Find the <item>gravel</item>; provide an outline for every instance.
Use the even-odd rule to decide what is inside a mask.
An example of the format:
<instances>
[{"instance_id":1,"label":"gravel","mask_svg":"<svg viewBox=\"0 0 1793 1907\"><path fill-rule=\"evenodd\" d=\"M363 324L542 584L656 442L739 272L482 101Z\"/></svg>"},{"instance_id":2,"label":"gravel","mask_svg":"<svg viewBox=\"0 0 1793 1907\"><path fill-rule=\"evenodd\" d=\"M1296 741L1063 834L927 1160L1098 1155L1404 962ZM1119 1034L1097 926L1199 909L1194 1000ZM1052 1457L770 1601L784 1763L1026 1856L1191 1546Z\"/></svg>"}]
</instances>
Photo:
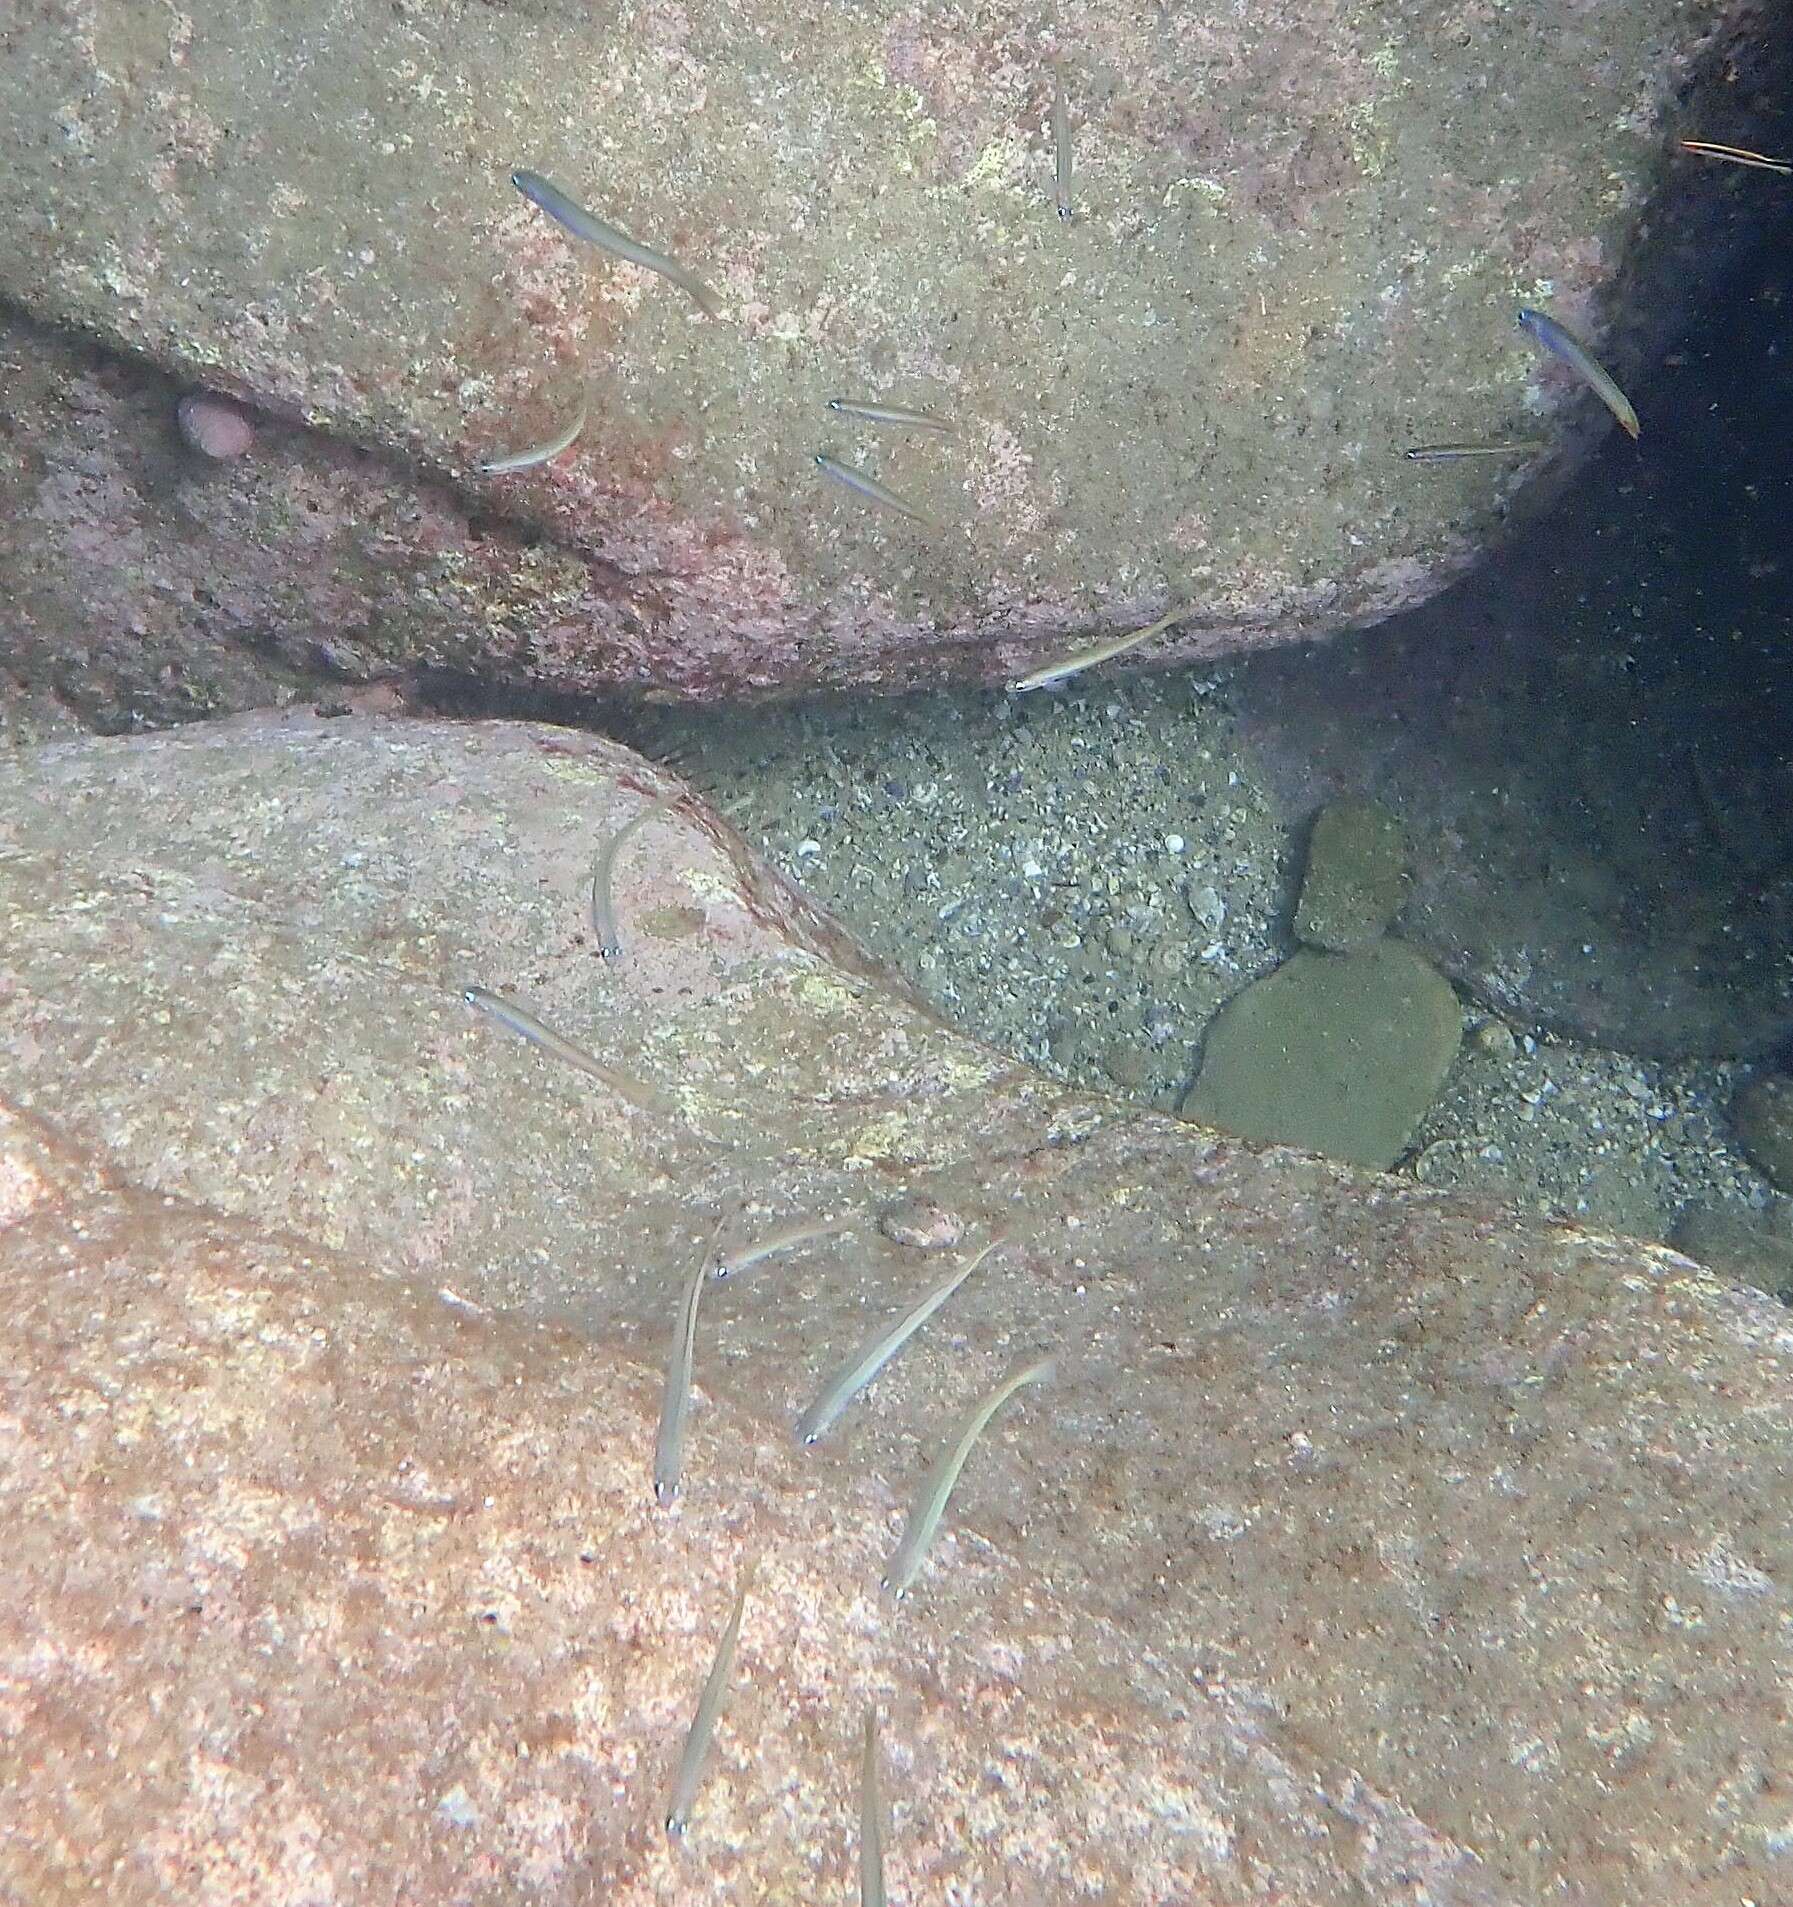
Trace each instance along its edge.
<instances>
[{"instance_id":1,"label":"gravel","mask_svg":"<svg viewBox=\"0 0 1793 1907\"><path fill-rule=\"evenodd\" d=\"M739 714L652 710L628 734L651 753L672 758L768 856L957 1024L1057 1075L1172 1111L1195 1074L1203 1030L1223 1000L1293 952L1291 918L1305 817L1280 814L1250 740L1264 714L1252 701L1266 667L1248 658L1193 674L1092 678L1053 697L940 694L886 705L831 699ZM1470 1038L1398 1170L1616 1232L1663 1239L1684 1209L1758 1211L1770 1190L1727 1141L1723 1112L1742 1070L1724 1061L1654 1061L1540 1033L1465 1005ZM1347 643L1314 651L1315 667L1352 668Z\"/></svg>"}]
</instances>

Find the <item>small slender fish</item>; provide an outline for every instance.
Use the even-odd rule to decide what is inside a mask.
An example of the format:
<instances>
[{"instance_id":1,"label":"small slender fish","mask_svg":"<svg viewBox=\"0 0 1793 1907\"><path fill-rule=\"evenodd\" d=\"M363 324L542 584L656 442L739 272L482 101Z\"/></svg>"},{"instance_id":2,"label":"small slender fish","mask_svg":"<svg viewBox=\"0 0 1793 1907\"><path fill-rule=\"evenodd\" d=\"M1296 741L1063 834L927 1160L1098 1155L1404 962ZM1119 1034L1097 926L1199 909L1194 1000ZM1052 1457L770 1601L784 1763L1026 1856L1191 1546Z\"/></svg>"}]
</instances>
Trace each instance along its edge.
<instances>
[{"instance_id":1,"label":"small slender fish","mask_svg":"<svg viewBox=\"0 0 1793 1907\"><path fill-rule=\"evenodd\" d=\"M844 463L827 453L817 452L814 458L817 467L830 478L863 496L920 523L937 526L938 520L903 498L866 472Z\"/></svg>"},{"instance_id":2,"label":"small slender fish","mask_svg":"<svg viewBox=\"0 0 1793 1907\"><path fill-rule=\"evenodd\" d=\"M883 1579L883 1587L899 1602L914 1583L935 1533L953 1488L975 1442L997 1411L1024 1385L1052 1379L1055 1361L1048 1357L1016 1371L995 1388L969 1414L955 1443L944 1451L926 1478L897 1551Z\"/></svg>"},{"instance_id":3,"label":"small slender fish","mask_svg":"<svg viewBox=\"0 0 1793 1907\"><path fill-rule=\"evenodd\" d=\"M803 1220L775 1232L752 1245L725 1255L716 1263L714 1275L719 1279L736 1274L772 1256L801 1245L826 1239L852 1230L857 1222L852 1215L826 1220Z\"/></svg>"},{"instance_id":4,"label":"small slender fish","mask_svg":"<svg viewBox=\"0 0 1793 1907\"><path fill-rule=\"evenodd\" d=\"M884 1875L883 1814L878 1771L878 1748L875 1710L869 1710L865 1716L861 1776L860 1819L860 1883L861 1907L888 1907Z\"/></svg>"},{"instance_id":5,"label":"small slender fish","mask_svg":"<svg viewBox=\"0 0 1793 1907\"><path fill-rule=\"evenodd\" d=\"M1721 160L1747 167L1793 176L1793 163L1777 159L1753 150L1711 141L1683 139L1679 142L1681 149L1693 155Z\"/></svg>"},{"instance_id":6,"label":"small slender fish","mask_svg":"<svg viewBox=\"0 0 1793 1907\"><path fill-rule=\"evenodd\" d=\"M868 422L895 427L930 430L949 435L955 434L955 426L949 421L923 411L899 405L834 397L826 400L826 407L839 414Z\"/></svg>"},{"instance_id":7,"label":"small slender fish","mask_svg":"<svg viewBox=\"0 0 1793 1907\"><path fill-rule=\"evenodd\" d=\"M628 1103L646 1112L665 1113L671 1109L667 1101L652 1089L616 1071L552 1029L521 1004L477 986L464 988L462 998L470 1005L559 1060L597 1080Z\"/></svg>"},{"instance_id":8,"label":"small slender fish","mask_svg":"<svg viewBox=\"0 0 1793 1907\"><path fill-rule=\"evenodd\" d=\"M639 810L608 837L594 860L591 886L590 919L596 951L605 960L617 958L622 951L614 906L613 887L614 868L619 852L631 836L658 815L675 806L675 797L662 796Z\"/></svg>"},{"instance_id":9,"label":"small slender fish","mask_svg":"<svg viewBox=\"0 0 1793 1907\"><path fill-rule=\"evenodd\" d=\"M573 422L548 442L535 447L479 462L475 467L477 473L486 476L510 473L549 462L571 447L581 433L587 421L589 409L589 394L582 400Z\"/></svg>"},{"instance_id":10,"label":"small slender fish","mask_svg":"<svg viewBox=\"0 0 1793 1907\"><path fill-rule=\"evenodd\" d=\"M1417 446L1406 449L1403 453L1407 460L1424 463L1439 463L1478 458L1529 455L1547 448L1545 439L1527 439L1498 442L1470 442Z\"/></svg>"},{"instance_id":11,"label":"small slender fish","mask_svg":"<svg viewBox=\"0 0 1793 1907\"><path fill-rule=\"evenodd\" d=\"M854 1397L871 1382L912 1337L943 1306L992 1251L1005 1241L999 1233L938 1284L837 1372L799 1420L796 1433L803 1444L814 1444L834 1423Z\"/></svg>"},{"instance_id":12,"label":"small slender fish","mask_svg":"<svg viewBox=\"0 0 1793 1907\"><path fill-rule=\"evenodd\" d=\"M699 1704L684 1745L665 1818L665 1831L675 1841L684 1834L702 1775L704 1763L732 1673L734 1658L748 1592L755 1569L751 1562L743 1567L732 1612L700 1697Z\"/></svg>"},{"instance_id":13,"label":"small slender fish","mask_svg":"<svg viewBox=\"0 0 1793 1907\"><path fill-rule=\"evenodd\" d=\"M724 307L716 293L695 274L671 258L643 244L580 206L550 181L532 171L520 169L511 173L512 182L518 191L575 236L633 264L663 276L689 296L710 318L721 317Z\"/></svg>"},{"instance_id":14,"label":"small slender fish","mask_svg":"<svg viewBox=\"0 0 1793 1907\"><path fill-rule=\"evenodd\" d=\"M1062 658L1008 684L1012 692L1027 692L1052 685L1074 674L1111 659L1147 641L1186 617L1191 611L1180 606L1147 627Z\"/></svg>"},{"instance_id":15,"label":"small slender fish","mask_svg":"<svg viewBox=\"0 0 1793 1907\"><path fill-rule=\"evenodd\" d=\"M684 1438L689 1414L699 1302L714 1247L714 1234L686 1280L675 1319L668 1357L654 1458L653 1485L656 1504L666 1508L676 1499L681 1485Z\"/></svg>"},{"instance_id":16,"label":"small slender fish","mask_svg":"<svg viewBox=\"0 0 1793 1907\"><path fill-rule=\"evenodd\" d=\"M1571 367L1600 398L1630 437L1635 440L1640 437L1640 424L1633 406L1613 378L1578 338L1546 313L1522 307L1517 313L1519 325L1543 347Z\"/></svg>"},{"instance_id":17,"label":"small slender fish","mask_svg":"<svg viewBox=\"0 0 1793 1907\"><path fill-rule=\"evenodd\" d=\"M1051 113L1051 126L1055 165L1055 200L1057 212L1061 220L1070 220L1073 215L1072 189L1073 163L1070 116L1063 81L1062 65L1055 59L1053 63L1054 91Z\"/></svg>"}]
</instances>

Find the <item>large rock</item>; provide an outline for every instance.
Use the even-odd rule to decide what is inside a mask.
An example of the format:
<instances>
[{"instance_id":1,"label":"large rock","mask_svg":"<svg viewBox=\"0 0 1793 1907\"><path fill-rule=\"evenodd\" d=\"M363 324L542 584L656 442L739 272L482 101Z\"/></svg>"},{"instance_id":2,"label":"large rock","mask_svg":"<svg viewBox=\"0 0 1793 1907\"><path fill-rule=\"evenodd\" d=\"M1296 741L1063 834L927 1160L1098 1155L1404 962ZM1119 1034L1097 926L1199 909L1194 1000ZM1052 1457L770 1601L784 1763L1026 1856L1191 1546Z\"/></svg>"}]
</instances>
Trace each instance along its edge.
<instances>
[{"instance_id":1,"label":"large rock","mask_svg":"<svg viewBox=\"0 0 1793 1907\"><path fill-rule=\"evenodd\" d=\"M141 741L49 743L9 759L0 818L0 1438L1 1897L161 1902L838 1901L852 1889L856 1726L867 1702L882 1710L898 1896L1192 1903L1771 1901L1787 1891L1787 1453L1793 1338L1781 1310L1662 1251L1549 1228L1064 1092L935 1024L691 802L634 834L616 869L623 956L600 963L584 930L590 847L659 785L621 753L550 729L463 729L260 720ZM648 1462L675 1289L719 1214L733 1238L817 1210L872 1213L904 1197L1010 1239L816 1452L788 1431L823 1372L939 1269L874 1226L710 1288L699 1319L697 1406L680 1506L654 1509ZM969 1465L927 1573L899 1612L875 1591L910 1492L946 1421L1013 1359L1055 1346L1061 1378L993 1428ZM746 1558L760 1559L735 1690L683 1852L659 1828L671 1765ZM468 980L514 991L607 1062L672 1095L674 1116L645 1115L469 1012Z\"/></svg>"},{"instance_id":2,"label":"large rock","mask_svg":"<svg viewBox=\"0 0 1793 1907\"><path fill-rule=\"evenodd\" d=\"M248 458L155 479L165 436L111 417L89 443L78 410L27 439L31 537L48 539L64 627L100 623L122 592L129 617L207 631L227 677L239 646L302 647L328 628L350 670L449 662L558 689L716 695L810 684L1014 675L1077 631L1119 629L1179 602L1191 611L1157 659L1322 633L1420 599L1485 542L1512 474L1487 465L1421 474L1394 453L1412 439L1609 423L1514 327L1524 297L1602 336L1659 159L1663 114L1714 35L1756 13L1726 0L1642 0L1483 12L1296 0L1208 17L1099 0L1058 43L1075 132L1077 217L1054 216L1047 137L1054 54L1032 6L942 0L896 12L799 0L742 10L656 0L610 9L465 0L196 0L181 10L90 0L11 7L0 20L0 300L249 401L272 423ZM546 171L598 211L703 268L726 307L711 321L676 289L573 242L510 187L513 166ZM952 414L954 439L853 428L821 407L835 393L893 396ZM931 530L870 508L817 476L820 448L865 464L944 522ZM1675 315L1683 276L1660 298L1635 277L1609 353L1622 375ZM551 437L590 392L591 417L573 453L524 475L478 478L476 461ZM169 510L185 517L186 555L136 561ZM1716 217L1657 220L1722 252ZM157 657L126 674L153 695Z\"/></svg>"},{"instance_id":3,"label":"large rock","mask_svg":"<svg viewBox=\"0 0 1793 1907\"><path fill-rule=\"evenodd\" d=\"M1732 1126L1744 1151L1778 1190L1793 1193L1793 1073L1763 1073L1749 1080L1734 1098L1731 1109Z\"/></svg>"}]
</instances>

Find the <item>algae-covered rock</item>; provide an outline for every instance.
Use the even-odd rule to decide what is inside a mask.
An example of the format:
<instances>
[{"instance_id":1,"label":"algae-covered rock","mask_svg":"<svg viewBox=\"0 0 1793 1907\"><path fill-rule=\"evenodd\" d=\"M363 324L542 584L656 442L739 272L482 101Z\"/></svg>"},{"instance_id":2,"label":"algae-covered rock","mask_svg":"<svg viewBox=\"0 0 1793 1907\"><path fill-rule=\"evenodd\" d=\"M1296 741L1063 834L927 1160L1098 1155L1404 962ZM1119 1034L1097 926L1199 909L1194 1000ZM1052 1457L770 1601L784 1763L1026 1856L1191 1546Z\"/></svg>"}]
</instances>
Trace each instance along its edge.
<instances>
[{"instance_id":1,"label":"algae-covered rock","mask_svg":"<svg viewBox=\"0 0 1793 1907\"><path fill-rule=\"evenodd\" d=\"M1399 823L1389 811L1372 801L1345 800L1331 803L1314 822L1294 929L1298 938L1309 946L1346 953L1369 944L1386 932L1403 898L1407 875L1407 856Z\"/></svg>"},{"instance_id":2,"label":"algae-covered rock","mask_svg":"<svg viewBox=\"0 0 1793 1907\"><path fill-rule=\"evenodd\" d=\"M943 1027L696 802L622 749L556 729L353 718L202 725L147 740L31 745L0 762L0 1427L0 1710L6 1717L0 1900L141 1907L835 1904L853 1892L860 1723L879 1712L901 1897L1202 1907L1509 1907L1722 1907L1783 1897L1785 1795L1753 1773L1793 1762L1784 1586L1793 1572L1785 1478L1793 1341L1783 1313L1656 1250L1276 1152L1060 1087ZM742 1242L822 1214L857 1226L705 1291L682 1498L666 1512L649 1485L668 1334L685 1278L720 1217ZM900 1607L877 1589L916 1482L965 1407L1033 1348L1063 1352L1055 1385L989 1428L954 1494L923 1579ZM929 1247L1006 1240L813 1452L791 1425L841 1359L942 1275ZM743 1564L758 1559L732 1688L683 1846L663 1832L671 1774ZM651 1114L467 1009L465 984L491 983L677 1103ZM616 865L622 955L600 959L587 921L591 844L664 792L678 795ZM1302 960L1340 973L1413 960L1391 948ZM691 935L632 932L663 907L704 912Z\"/></svg>"},{"instance_id":3,"label":"algae-covered rock","mask_svg":"<svg viewBox=\"0 0 1793 1907\"><path fill-rule=\"evenodd\" d=\"M1661 130L1694 62L1738 0L1637 0L1499 9L1498 31L1464 30L1452 9L1291 0L1214 14L1099 0L1046 36L1033 0L861 5L340 0L86 0L0 9L0 303L251 408L257 454L192 474L104 393L9 414L8 510L44 590L32 612L57 627L110 626L115 594L204 677L190 692L232 697L240 645L288 651L366 611L331 590L342 574L390 599L367 639L393 668L463 663L491 677L581 693L647 688L693 696L1014 675L1081 631L1118 634L1180 603L1158 661L1338 630L1426 597L1486 544L1516 473L1481 464L1424 484L1385 450L1423 416L1470 436L1594 413L1513 324L1514 290L1542 284L1627 376L1654 304L1615 312L1608 293L1659 175ZM537 167L598 214L703 273L722 315L578 240L511 186L513 166ZM822 409L830 394L884 395L951 413L958 433L874 437ZM117 644L116 671L82 666L84 701L166 700L165 656ZM938 525L876 512L818 476L822 448L871 467ZM1056 216L1047 133L1058 56L1076 147L1076 218ZM584 401L589 422L563 457L502 475L475 466L557 435Z\"/></svg>"},{"instance_id":4,"label":"algae-covered rock","mask_svg":"<svg viewBox=\"0 0 1793 1907\"><path fill-rule=\"evenodd\" d=\"M1302 951L1230 1000L1208 1030L1200 1074L1184 1100L1184 1116L1259 1141L1287 1144L1354 1164L1385 1169L1397 1159L1457 1055L1462 1021L1454 991L1421 956L1399 942L1385 941L1344 956Z\"/></svg>"},{"instance_id":5,"label":"algae-covered rock","mask_svg":"<svg viewBox=\"0 0 1793 1907\"><path fill-rule=\"evenodd\" d=\"M1793 1075L1765 1073L1749 1082L1736 1094L1731 1107L1732 1126L1745 1152L1778 1190L1793 1193Z\"/></svg>"}]
</instances>

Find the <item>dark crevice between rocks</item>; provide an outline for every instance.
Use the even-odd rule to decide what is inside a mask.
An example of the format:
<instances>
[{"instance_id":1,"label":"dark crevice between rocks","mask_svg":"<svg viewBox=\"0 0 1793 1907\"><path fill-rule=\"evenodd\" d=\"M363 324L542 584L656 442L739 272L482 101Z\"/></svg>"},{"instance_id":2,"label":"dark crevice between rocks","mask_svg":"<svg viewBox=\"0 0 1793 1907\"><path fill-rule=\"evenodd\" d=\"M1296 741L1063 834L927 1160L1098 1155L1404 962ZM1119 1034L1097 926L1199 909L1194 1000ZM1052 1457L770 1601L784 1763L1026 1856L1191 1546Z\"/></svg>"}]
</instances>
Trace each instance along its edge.
<instances>
[{"instance_id":1,"label":"dark crevice between rocks","mask_svg":"<svg viewBox=\"0 0 1793 1907\"><path fill-rule=\"evenodd\" d=\"M1673 348L1691 309L1712 308L1726 284L1777 228L1787 192L1763 194L1759 189L1770 176L1686 156L1678 148L1680 138L1704 138L1784 155L1793 148L1793 15L1781 0L1760 0L1737 9L1676 96L1651 198L1617 271L1603 308L1612 328L1610 348L1614 362L1634 376Z\"/></svg>"},{"instance_id":2,"label":"dark crevice between rocks","mask_svg":"<svg viewBox=\"0 0 1793 1907\"><path fill-rule=\"evenodd\" d=\"M1335 795L1373 795L1407 820L1418 851L1417 886L1401 925L1474 999L1525 1026L1648 1056L1770 1056L1793 1037L1793 550L1793 182L1724 167L1724 190L1751 206L1755 238L1632 391L1646 423L1636 447L1614 430L1549 512L1539 512L1469 577L1423 607L1363 632L1222 664L1224 694L1292 831ZM693 772L744 779L741 713L536 705L549 719L600 720L618 738ZM864 696L812 696L758 722L791 756L847 752L842 786L861 785L903 765ZM990 698L950 690L911 705L935 717L886 715L882 727L990 736ZM1069 693L1144 708L1153 692L1140 681L1110 676ZM1050 722L1055 706L1044 696L1012 701L995 728ZM1101 737L1067 760L1086 769Z\"/></svg>"},{"instance_id":3,"label":"dark crevice between rocks","mask_svg":"<svg viewBox=\"0 0 1793 1907\"><path fill-rule=\"evenodd\" d=\"M1326 646L1259 657L1242 674L1243 716L1287 813L1301 815L1335 793L1373 794L1403 816L1421 850L1417 889L1402 924L1481 1002L1543 1029L1645 1055L1772 1055L1793 1035L1793 758L1793 457L1793 191L1781 191L1778 223L1727 276L1635 393L1646 424L1641 446L1614 435L1571 491L1473 576L1422 608Z\"/></svg>"}]
</instances>

